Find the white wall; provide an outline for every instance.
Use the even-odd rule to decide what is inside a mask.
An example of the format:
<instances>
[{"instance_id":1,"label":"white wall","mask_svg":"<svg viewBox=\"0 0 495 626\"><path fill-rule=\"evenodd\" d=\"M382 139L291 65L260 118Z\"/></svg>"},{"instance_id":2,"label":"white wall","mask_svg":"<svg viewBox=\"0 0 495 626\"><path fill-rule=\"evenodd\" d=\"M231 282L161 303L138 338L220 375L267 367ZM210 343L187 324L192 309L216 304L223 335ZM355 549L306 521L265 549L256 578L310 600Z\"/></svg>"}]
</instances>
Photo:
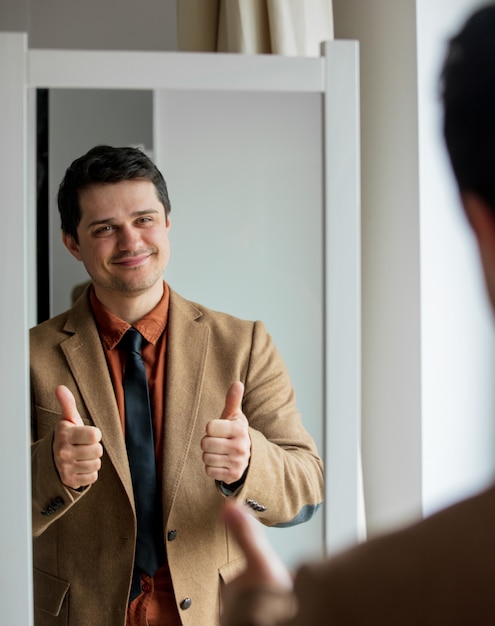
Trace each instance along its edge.
<instances>
[{"instance_id":1,"label":"white wall","mask_svg":"<svg viewBox=\"0 0 495 626\"><path fill-rule=\"evenodd\" d=\"M177 15L176 0L142 0L138 3L131 0L87 0L83 3L54 0L3 0L0 4L0 31L28 32L30 48L51 48L107 50L177 50Z\"/></svg>"},{"instance_id":2,"label":"white wall","mask_svg":"<svg viewBox=\"0 0 495 626\"><path fill-rule=\"evenodd\" d=\"M491 420L495 403L493 395L493 334L470 235L461 212L446 161L439 125L436 87L445 38L480 1L471 0L334 0L336 38L355 38L360 41L361 63L363 307L363 426L362 445L365 496L368 531L372 535L413 520L459 498L482 485L493 472L493 426Z\"/></svg>"},{"instance_id":3,"label":"white wall","mask_svg":"<svg viewBox=\"0 0 495 626\"><path fill-rule=\"evenodd\" d=\"M448 0L448 12L445 3L417 0L417 7L420 193L422 340L422 465L423 507L427 514L480 488L493 476L495 467L495 435L493 382L495 374L495 350L492 318L485 292L473 238L462 210L441 135L441 109L438 97L438 79L448 37L455 33L467 16L476 6L484 3L477 0Z\"/></svg>"},{"instance_id":4,"label":"white wall","mask_svg":"<svg viewBox=\"0 0 495 626\"><path fill-rule=\"evenodd\" d=\"M29 48L91 49L98 50L177 50L177 21L176 0L141 0L137 2L130 0L85 0L85 2L60 2L60 0L29 0ZM3 0L14 4L19 0Z\"/></svg>"},{"instance_id":5,"label":"white wall","mask_svg":"<svg viewBox=\"0 0 495 626\"><path fill-rule=\"evenodd\" d=\"M6 32L27 32L28 24L28 0L4 0L0 5L0 30Z\"/></svg>"},{"instance_id":6,"label":"white wall","mask_svg":"<svg viewBox=\"0 0 495 626\"><path fill-rule=\"evenodd\" d=\"M414 0L334 0L336 39L355 38L360 44L361 86L362 248L362 352L363 405L362 426L363 479L368 535L372 535L421 515L420 353L418 168L415 9Z\"/></svg>"}]
</instances>

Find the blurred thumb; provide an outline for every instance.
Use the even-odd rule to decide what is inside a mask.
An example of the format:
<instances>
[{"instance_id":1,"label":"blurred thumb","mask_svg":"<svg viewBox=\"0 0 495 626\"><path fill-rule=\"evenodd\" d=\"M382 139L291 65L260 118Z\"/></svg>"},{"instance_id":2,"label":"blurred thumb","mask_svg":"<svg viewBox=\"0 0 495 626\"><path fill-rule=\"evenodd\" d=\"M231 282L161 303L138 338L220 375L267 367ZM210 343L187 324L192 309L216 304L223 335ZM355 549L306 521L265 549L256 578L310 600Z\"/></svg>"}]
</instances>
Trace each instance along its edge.
<instances>
[{"instance_id":1,"label":"blurred thumb","mask_svg":"<svg viewBox=\"0 0 495 626\"><path fill-rule=\"evenodd\" d=\"M245 506L239 505L236 501L228 499L225 504L223 510L223 518L225 522L249 563L256 563L260 560L263 560L267 543L260 525Z\"/></svg>"},{"instance_id":2,"label":"blurred thumb","mask_svg":"<svg viewBox=\"0 0 495 626\"><path fill-rule=\"evenodd\" d=\"M234 500L228 498L223 508L223 520L244 554L247 563L247 567L244 576L245 581L250 581L253 585L266 584L275 585L284 590L291 590L293 585L292 577L281 559L271 545L259 522L253 516L245 505L239 504Z\"/></svg>"},{"instance_id":3,"label":"blurred thumb","mask_svg":"<svg viewBox=\"0 0 495 626\"><path fill-rule=\"evenodd\" d=\"M71 391L65 385L61 385L56 388L55 393L61 409L64 419L76 426L84 426L84 423L77 409L75 399Z\"/></svg>"},{"instance_id":4,"label":"blurred thumb","mask_svg":"<svg viewBox=\"0 0 495 626\"><path fill-rule=\"evenodd\" d=\"M231 384L227 392L225 402L225 406L220 419L231 419L236 417L241 410L244 389L244 385L239 380Z\"/></svg>"}]
</instances>

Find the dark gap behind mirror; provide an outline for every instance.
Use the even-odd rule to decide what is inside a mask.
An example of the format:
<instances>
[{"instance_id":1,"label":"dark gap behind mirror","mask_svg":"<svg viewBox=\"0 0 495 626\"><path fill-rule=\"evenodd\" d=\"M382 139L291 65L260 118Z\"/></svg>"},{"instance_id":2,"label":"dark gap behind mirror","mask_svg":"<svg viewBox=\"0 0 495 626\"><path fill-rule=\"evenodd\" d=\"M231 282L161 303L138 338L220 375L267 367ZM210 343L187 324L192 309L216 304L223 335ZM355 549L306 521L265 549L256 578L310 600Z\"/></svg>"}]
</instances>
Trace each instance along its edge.
<instances>
[{"instance_id":1,"label":"dark gap behind mirror","mask_svg":"<svg viewBox=\"0 0 495 626\"><path fill-rule=\"evenodd\" d=\"M48 89L37 89L36 96L36 123L37 131L36 154L36 178L37 182L36 199L36 233L37 285L37 322L41 323L50 317L50 306L49 243L49 176L48 113L49 100L48 95Z\"/></svg>"}]
</instances>

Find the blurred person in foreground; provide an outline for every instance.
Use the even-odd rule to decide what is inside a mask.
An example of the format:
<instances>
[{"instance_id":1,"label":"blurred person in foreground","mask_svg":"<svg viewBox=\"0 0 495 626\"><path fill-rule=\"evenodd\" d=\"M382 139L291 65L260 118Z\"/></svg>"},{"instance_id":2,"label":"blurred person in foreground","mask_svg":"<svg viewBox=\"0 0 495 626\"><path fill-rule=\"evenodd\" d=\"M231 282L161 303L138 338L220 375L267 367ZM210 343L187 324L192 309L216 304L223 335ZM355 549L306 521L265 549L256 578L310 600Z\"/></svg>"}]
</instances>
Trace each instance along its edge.
<instances>
[{"instance_id":1,"label":"blurred person in foreground","mask_svg":"<svg viewBox=\"0 0 495 626\"><path fill-rule=\"evenodd\" d=\"M495 624L495 486L409 527L364 543L325 561L304 565L297 571L294 581L266 540L257 522L240 506L225 506L224 517L247 557L247 569L227 587L224 626L320 626L324 624L340 626L376 625L383 626L466 626ZM466 216L475 236L490 302L495 309L495 4L490 4L474 13L449 44L441 77L441 89L444 117L444 137Z\"/></svg>"}]
</instances>

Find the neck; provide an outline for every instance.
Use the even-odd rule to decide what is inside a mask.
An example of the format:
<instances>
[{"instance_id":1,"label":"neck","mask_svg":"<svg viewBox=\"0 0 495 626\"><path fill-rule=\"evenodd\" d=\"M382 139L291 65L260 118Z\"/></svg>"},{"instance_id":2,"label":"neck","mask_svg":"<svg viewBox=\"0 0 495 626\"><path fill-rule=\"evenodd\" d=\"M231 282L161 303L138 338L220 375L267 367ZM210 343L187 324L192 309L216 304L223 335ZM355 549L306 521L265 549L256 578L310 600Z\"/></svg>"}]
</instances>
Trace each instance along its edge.
<instances>
[{"instance_id":1,"label":"neck","mask_svg":"<svg viewBox=\"0 0 495 626\"><path fill-rule=\"evenodd\" d=\"M99 287L98 285L94 284L95 294L99 301L112 313L130 324L132 324L140 319L156 307L163 295L164 289L163 280L159 280L149 289L140 293L130 293L110 292Z\"/></svg>"}]
</instances>

